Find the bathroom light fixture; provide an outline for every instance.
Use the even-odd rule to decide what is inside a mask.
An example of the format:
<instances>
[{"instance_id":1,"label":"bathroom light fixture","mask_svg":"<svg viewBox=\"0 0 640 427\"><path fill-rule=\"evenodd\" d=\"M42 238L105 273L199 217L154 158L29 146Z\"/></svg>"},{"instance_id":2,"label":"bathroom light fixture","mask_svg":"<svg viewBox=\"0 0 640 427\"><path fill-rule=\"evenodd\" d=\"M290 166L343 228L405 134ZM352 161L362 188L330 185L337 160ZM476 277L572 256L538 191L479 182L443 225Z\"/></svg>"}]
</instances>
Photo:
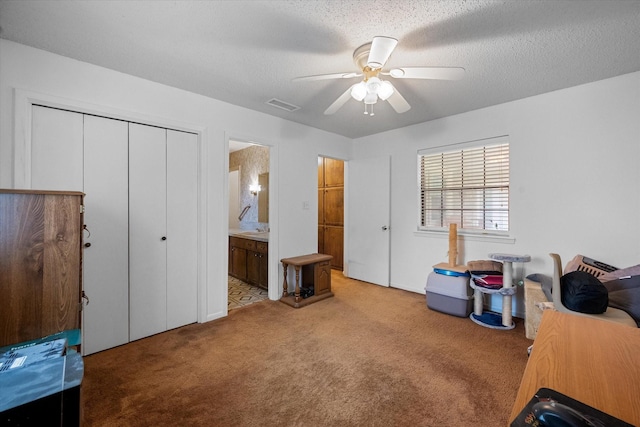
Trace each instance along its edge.
<instances>
[{"instance_id":1,"label":"bathroom light fixture","mask_svg":"<svg viewBox=\"0 0 640 427\"><path fill-rule=\"evenodd\" d=\"M249 189L252 195L256 196L261 190L261 186L258 184L251 184L249 187Z\"/></svg>"}]
</instances>

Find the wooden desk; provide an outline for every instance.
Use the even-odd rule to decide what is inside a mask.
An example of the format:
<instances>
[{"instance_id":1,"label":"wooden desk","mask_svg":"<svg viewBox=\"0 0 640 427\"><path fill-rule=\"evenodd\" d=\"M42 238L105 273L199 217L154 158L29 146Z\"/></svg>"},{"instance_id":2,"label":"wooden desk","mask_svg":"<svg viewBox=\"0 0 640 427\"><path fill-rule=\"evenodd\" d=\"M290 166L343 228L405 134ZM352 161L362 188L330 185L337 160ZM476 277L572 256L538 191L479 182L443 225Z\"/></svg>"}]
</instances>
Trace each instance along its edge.
<instances>
[{"instance_id":1,"label":"wooden desk","mask_svg":"<svg viewBox=\"0 0 640 427\"><path fill-rule=\"evenodd\" d=\"M283 284L283 295L280 301L293 307L298 308L333 296L331 289L331 268L330 263L333 257L329 255L315 253L296 257L282 259L284 279ZM287 272L289 264L295 267L295 290L294 295L290 295L288 291ZM302 285L308 287L314 286L314 295L303 300L300 295L300 273L302 269Z\"/></svg>"},{"instance_id":2,"label":"wooden desk","mask_svg":"<svg viewBox=\"0 0 640 427\"><path fill-rule=\"evenodd\" d=\"M629 423L640 426L640 329L618 324L612 322L556 312L552 310L545 310L534 344L509 420L514 420L540 387L548 387Z\"/></svg>"}]
</instances>

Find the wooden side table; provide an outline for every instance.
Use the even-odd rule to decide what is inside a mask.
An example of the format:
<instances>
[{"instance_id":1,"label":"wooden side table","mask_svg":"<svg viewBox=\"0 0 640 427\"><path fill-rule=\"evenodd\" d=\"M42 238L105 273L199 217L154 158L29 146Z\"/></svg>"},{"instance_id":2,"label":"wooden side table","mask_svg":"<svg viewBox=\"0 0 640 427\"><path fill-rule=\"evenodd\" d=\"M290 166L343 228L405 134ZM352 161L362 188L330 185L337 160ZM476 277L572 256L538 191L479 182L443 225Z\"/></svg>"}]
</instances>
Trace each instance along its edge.
<instances>
[{"instance_id":1,"label":"wooden side table","mask_svg":"<svg viewBox=\"0 0 640 427\"><path fill-rule=\"evenodd\" d=\"M316 253L289 258L282 259L284 280L283 283L283 294L280 301L295 308L299 308L310 304L333 296L331 289L331 268L330 264L333 257L330 255ZM295 267L295 288L294 295L290 295L288 291L287 272L289 264ZM300 275L302 269L302 286L314 286L314 295L304 299L300 297Z\"/></svg>"}]
</instances>

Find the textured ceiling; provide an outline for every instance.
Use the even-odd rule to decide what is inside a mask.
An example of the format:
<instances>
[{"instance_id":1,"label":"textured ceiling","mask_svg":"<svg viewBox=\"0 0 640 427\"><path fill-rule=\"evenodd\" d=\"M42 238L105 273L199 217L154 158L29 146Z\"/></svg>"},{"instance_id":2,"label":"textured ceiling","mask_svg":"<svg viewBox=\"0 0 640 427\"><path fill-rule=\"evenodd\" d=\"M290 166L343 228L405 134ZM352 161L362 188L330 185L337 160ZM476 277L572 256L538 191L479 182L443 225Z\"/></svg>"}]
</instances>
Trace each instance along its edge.
<instances>
[{"instance_id":1,"label":"textured ceiling","mask_svg":"<svg viewBox=\"0 0 640 427\"><path fill-rule=\"evenodd\" d=\"M271 1L64 1L0 0L0 37L79 60L91 63L353 138L359 137L597 80L640 70L640 0L499 1L475 0L417 1L413 0ZM356 71L352 58L353 50L380 34L400 40L387 66L454 66L466 69L463 81L397 80L392 82L413 108L399 115L385 102L376 103L374 118L363 115L363 104L351 99L334 116L325 116L322 112L356 80L291 81L298 76ZM300 107L291 113L266 104L273 97Z\"/></svg>"}]
</instances>

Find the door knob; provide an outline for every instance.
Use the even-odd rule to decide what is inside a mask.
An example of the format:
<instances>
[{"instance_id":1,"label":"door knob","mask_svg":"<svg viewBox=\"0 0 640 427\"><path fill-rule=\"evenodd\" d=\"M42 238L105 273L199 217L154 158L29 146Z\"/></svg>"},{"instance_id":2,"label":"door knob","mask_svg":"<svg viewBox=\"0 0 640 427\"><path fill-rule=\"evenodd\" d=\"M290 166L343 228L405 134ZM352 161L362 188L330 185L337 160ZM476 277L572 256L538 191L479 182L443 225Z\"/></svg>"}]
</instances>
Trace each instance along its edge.
<instances>
[{"instance_id":1,"label":"door knob","mask_svg":"<svg viewBox=\"0 0 640 427\"><path fill-rule=\"evenodd\" d=\"M382 230L384 231L388 230L388 228L385 224L385 226L382 226Z\"/></svg>"},{"instance_id":2,"label":"door knob","mask_svg":"<svg viewBox=\"0 0 640 427\"><path fill-rule=\"evenodd\" d=\"M167 240L166 236L165 236L161 237L162 242L163 241L166 241Z\"/></svg>"},{"instance_id":3,"label":"door knob","mask_svg":"<svg viewBox=\"0 0 640 427\"><path fill-rule=\"evenodd\" d=\"M84 247L88 248L89 246L90 248L91 244L92 243L88 242L84 244Z\"/></svg>"}]
</instances>

